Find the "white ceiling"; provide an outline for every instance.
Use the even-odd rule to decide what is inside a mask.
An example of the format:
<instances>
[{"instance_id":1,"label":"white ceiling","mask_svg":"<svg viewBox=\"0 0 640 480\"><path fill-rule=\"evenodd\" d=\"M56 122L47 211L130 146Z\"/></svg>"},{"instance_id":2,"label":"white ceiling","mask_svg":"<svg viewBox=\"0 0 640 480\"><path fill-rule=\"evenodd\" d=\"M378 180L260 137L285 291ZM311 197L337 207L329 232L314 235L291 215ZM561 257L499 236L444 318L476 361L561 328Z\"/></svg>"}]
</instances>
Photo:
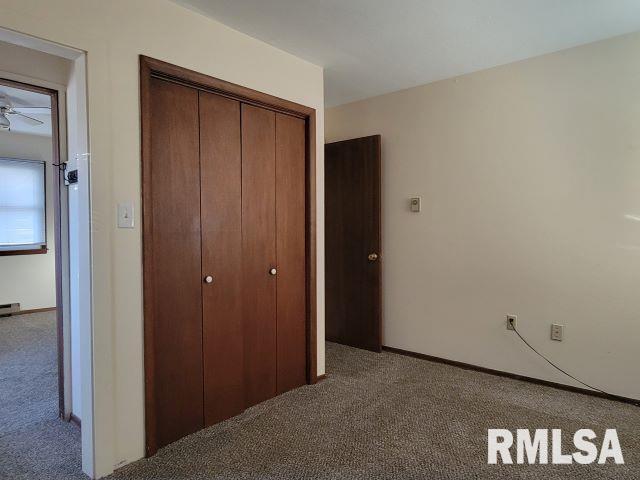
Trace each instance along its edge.
<instances>
[{"instance_id":1,"label":"white ceiling","mask_svg":"<svg viewBox=\"0 0 640 480\"><path fill-rule=\"evenodd\" d=\"M51 117L50 110L48 114L39 113L35 113L25 110L22 112L29 116L38 119L44 123L41 125L35 125L22 119L19 115L7 115L11 123L10 131L0 131L0 134L23 133L28 134L48 136L52 135ZM0 98L6 96L17 111L21 111L20 107L50 107L51 101L48 95L21 89L10 87L0 84Z\"/></svg>"},{"instance_id":2,"label":"white ceiling","mask_svg":"<svg viewBox=\"0 0 640 480\"><path fill-rule=\"evenodd\" d=\"M325 68L325 94L327 106L333 106L556 51L622 34L640 30L640 0L208 0L173 0L178 3L215 19L231 27Z\"/></svg>"}]
</instances>

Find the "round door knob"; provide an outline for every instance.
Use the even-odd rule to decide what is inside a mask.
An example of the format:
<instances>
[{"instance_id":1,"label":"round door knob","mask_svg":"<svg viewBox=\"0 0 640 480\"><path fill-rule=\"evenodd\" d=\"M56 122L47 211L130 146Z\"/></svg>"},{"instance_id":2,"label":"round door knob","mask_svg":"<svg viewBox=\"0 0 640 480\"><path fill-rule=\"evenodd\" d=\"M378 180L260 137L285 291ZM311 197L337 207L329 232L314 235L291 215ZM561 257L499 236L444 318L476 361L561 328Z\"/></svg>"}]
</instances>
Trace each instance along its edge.
<instances>
[{"instance_id":1,"label":"round door knob","mask_svg":"<svg viewBox=\"0 0 640 480\"><path fill-rule=\"evenodd\" d=\"M372 262L376 261L378 259L378 255L375 253L370 253L368 256L368 260Z\"/></svg>"},{"instance_id":2,"label":"round door knob","mask_svg":"<svg viewBox=\"0 0 640 480\"><path fill-rule=\"evenodd\" d=\"M269 270L269 274L273 276L274 276L278 273L277 272L276 268L272 268Z\"/></svg>"},{"instance_id":3,"label":"round door knob","mask_svg":"<svg viewBox=\"0 0 640 480\"><path fill-rule=\"evenodd\" d=\"M211 275L207 275L204 279L205 283L210 284L213 282L213 277Z\"/></svg>"}]
</instances>

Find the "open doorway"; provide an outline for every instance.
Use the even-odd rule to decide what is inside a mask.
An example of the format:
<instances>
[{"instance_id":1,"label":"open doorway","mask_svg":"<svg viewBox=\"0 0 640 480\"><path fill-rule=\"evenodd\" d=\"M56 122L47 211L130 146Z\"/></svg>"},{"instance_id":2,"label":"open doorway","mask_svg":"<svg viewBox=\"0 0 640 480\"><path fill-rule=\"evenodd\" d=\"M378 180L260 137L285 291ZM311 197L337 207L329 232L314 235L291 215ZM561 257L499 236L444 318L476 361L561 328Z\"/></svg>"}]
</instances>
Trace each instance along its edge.
<instances>
[{"instance_id":1,"label":"open doorway","mask_svg":"<svg viewBox=\"0 0 640 480\"><path fill-rule=\"evenodd\" d=\"M26 429L38 430L45 424L59 416L69 418L70 412L65 412L64 365L64 334L61 296L61 264L59 172L60 159L59 148L58 95L55 90L0 78L0 268L4 274L0 276L0 349L0 388L3 398L0 414L0 433L4 441Z\"/></svg>"},{"instance_id":2,"label":"open doorway","mask_svg":"<svg viewBox=\"0 0 640 480\"><path fill-rule=\"evenodd\" d=\"M0 450L0 477L44 476L53 471L66 471L68 478L83 477L83 471L91 475L93 462L92 418L81 409L92 401L91 343L90 216L84 54L11 32L0 31L0 272Z\"/></svg>"}]
</instances>

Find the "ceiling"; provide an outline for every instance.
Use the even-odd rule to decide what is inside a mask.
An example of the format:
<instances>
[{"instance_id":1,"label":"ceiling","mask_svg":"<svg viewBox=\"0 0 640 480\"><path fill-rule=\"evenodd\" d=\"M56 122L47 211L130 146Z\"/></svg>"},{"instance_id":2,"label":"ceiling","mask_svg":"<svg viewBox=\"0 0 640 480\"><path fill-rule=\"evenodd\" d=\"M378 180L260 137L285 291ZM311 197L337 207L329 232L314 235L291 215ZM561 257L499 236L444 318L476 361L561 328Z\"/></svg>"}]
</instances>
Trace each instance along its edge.
<instances>
[{"instance_id":1,"label":"ceiling","mask_svg":"<svg viewBox=\"0 0 640 480\"><path fill-rule=\"evenodd\" d=\"M10 131L0 131L0 135L7 134L18 133L47 136L52 135L50 108L46 114L39 111L35 113L24 109L24 113L43 122L43 125L34 125L30 122L25 121L19 115L8 115L11 125ZM12 105L16 110L21 111L20 107L50 107L51 103L49 95L34 92L10 87L0 84L0 98L7 96Z\"/></svg>"},{"instance_id":2,"label":"ceiling","mask_svg":"<svg viewBox=\"0 0 640 480\"><path fill-rule=\"evenodd\" d=\"M215 19L231 27L325 68L325 104L333 106L504 64L631 32L640 30L640 0L304 0L173 0L178 3Z\"/></svg>"}]
</instances>

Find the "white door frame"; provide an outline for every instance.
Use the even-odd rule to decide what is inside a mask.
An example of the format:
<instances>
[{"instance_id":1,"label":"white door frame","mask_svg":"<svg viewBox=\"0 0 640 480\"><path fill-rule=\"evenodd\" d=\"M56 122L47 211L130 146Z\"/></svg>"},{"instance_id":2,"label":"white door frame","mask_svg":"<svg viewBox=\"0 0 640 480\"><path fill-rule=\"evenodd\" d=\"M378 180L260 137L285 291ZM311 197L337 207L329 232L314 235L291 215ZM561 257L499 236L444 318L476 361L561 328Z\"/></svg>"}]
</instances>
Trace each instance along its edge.
<instances>
[{"instance_id":1,"label":"white door frame","mask_svg":"<svg viewBox=\"0 0 640 480\"><path fill-rule=\"evenodd\" d=\"M45 87L58 91L58 99L60 107L59 125L60 161L73 160L85 181L80 178L82 207L79 218L79 247L82 257L80 261L80 289L78 295L80 315L81 403L84 407L81 414L82 418L81 436L82 452L82 470L93 479L108 473L108 468L98 464L96 449L94 388L94 354L93 315L94 305L92 268L93 264L91 226L90 165L87 104L87 87L86 56L85 52L12 31L0 28L0 40L6 42L64 58L72 61L73 66L69 82L65 86L43 80L37 80L9 72L1 72L8 79ZM63 360L65 372L65 414L71 411L71 379L69 310L70 300L68 281L69 256L65 254L64 222L62 245L56 245L63 253L63 321L65 346ZM64 220L65 209L61 209L62 220Z\"/></svg>"}]
</instances>

